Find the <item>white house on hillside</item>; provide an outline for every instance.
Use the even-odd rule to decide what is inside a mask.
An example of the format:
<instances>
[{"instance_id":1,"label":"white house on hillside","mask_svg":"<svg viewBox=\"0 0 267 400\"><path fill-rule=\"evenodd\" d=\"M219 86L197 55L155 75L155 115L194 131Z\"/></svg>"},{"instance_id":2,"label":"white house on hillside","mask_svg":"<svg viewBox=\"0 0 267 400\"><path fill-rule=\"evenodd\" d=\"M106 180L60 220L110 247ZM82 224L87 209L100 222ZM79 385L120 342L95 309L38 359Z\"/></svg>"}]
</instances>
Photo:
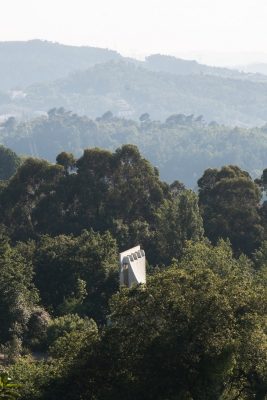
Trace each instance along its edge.
<instances>
[{"instance_id":1,"label":"white house on hillside","mask_svg":"<svg viewBox=\"0 0 267 400\"><path fill-rule=\"evenodd\" d=\"M131 287L133 284L146 283L146 259L144 250L140 249L140 246L137 246L130 249L120 253L120 285L125 285L123 286Z\"/></svg>"}]
</instances>

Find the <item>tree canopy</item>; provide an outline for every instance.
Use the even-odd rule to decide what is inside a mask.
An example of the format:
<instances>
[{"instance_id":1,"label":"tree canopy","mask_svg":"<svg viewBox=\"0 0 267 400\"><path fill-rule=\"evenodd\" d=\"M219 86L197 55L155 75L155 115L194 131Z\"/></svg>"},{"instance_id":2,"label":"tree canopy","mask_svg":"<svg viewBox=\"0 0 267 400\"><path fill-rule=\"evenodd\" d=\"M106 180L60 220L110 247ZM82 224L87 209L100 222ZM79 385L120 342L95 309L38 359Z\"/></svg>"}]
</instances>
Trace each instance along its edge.
<instances>
[{"instance_id":1,"label":"tree canopy","mask_svg":"<svg viewBox=\"0 0 267 400\"><path fill-rule=\"evenodd\" d=\"M21 163L21 159L14 152L9 149L4 147L5 146L0 146L0 180L7 180L13 175L14 175L17 169Z\"/></svg>"},{"instance_id":2,"label":"tree canopy","mask_svg":"<svg viewBox=\"0 0 267 400\"><path fill-rule=\"evenodd\" d=\"M218 168L229 164L236 165L250 173L253 178L260 178L263 170L266 166L267 137L265 124L260 128L242 128L222 125L214 121L208 124L201 115L189 113L183 113L176 109L161 121L156 120L151 117L137 122L133 120L119 117L114 115L107 118L90 119L85 116L81 116L60 107L49 110L47 116L43 116L24 122L17 120L12 129L3 128L0 132L0 142L17 153L34 157L41 157L51 162L55 162L60 153L73 153L75 158L80 158L86 148L100 148L112 151L121 146L130 143L137 146L143 156L159 169L161 178L170 183L177 179L195 190L197 180L201 177L202 171L209 168ZM143 109L139 116L146 116Z\"/></svg>"},{"instance_id":3,"label":"tree canopy","mask_svg":"<svg viewBox=\"0 0 267 400\"><path fill-rule=\"evenodd\" d=\"M219 238L229 238L235 251L250 254L260 245L263 239L264 232L259 211L260 205L261 194L259 186L252 180L248 173L235 166L227 166L220 169L208 169L198 181L199 189L199 201L203 216L205 233L210 240L215 244Z\"/></svg>"},{"instance_id":4,"label":"tree canopy","mask_svg":"<svg viewBox=\"0 0 267 400\"><path fill-rule=\"evenodd\" d=\"M22 400L114 400L121 396L126 399L191 400L266 400L267 386L266 306L267 302L267 227L265 194L266 188L266 169L262 171L261 178L253 181L249 173L234 165L207 169L199 180L199 193L188 189L178 179L169 184L160 179L158 169L143 157L136 146L127 144L112 152L97 147L86 149L78 159L68 151L59 153L54 164L35 158L25 159L11 178L2 184L0 198L0 365L17 384L16 392ZM119 287L119 252L138 244L145 248L147 277L146 284L135 285L131 288ZM150 123L146 117L142 125Z\"/></svg>"}]
</instances>

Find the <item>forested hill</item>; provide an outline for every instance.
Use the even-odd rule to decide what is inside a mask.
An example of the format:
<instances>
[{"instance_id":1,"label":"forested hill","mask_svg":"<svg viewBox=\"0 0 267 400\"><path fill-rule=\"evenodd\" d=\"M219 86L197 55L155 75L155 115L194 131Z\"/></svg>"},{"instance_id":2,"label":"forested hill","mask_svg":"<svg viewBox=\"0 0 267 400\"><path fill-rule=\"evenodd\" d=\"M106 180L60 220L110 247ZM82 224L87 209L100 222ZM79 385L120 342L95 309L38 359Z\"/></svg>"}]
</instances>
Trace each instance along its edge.
<instances>
[{"instance_id":1,"label":"forested hill","mask_svg":"<svg viewBox=\"0 0 267 400\"><path fill-rule=\"evenodd\" d=\"M118 116L136 118L144 111L149 112L154 119L164 119L173 113L181 112L187 114L203 114L208 121L215 120L219 122L234 125L262 125L267 120L267 83L254 82L236 79L229 79L207 75L175 75L159 72L153 72L129 62L112 62L105 64L98 64L84 71L74 73L65 78L50 83L36 84L25 89L22 95L15 95L11 102L14 107L31 112L43 112L50 108L62 106L77 113L84 114L94 118L107 110L111 111Z\"/></svg>"},{"instance_id":2,"label":"forested hill","mask_svg":"<svg viewBox=\"0 0 267 400\"><path fill-rule=\"evenodd\" d=\"M47 116L39 117L25 123L11 118L4 123L0 130L0 137L3 144L20 154L44 158L53 162L61 151L73 152L75 156L81 156L85 148L98 147L113 150L121 145L130 143L138 146L143 155L149 159L159 170L161 178L169 182L178 179L187 185L194 188L202 171L211 167L220 167L226 164L238 165L251 173L252 177L258 177L267 164L267 127L246 129L232 128L214 123L206 124L202 116L176 114L169 117L163 122L151 120L147 112L140 116L140 121L136 121L115 117L109 112L94 120L64 110L64 108L50 110Z\"/></svg>"},{"instance_id":3,"label":"forested hill","mask_svg":"<svg viewBox=\"0 0 267 400\"><path fill-rule=\"evenodd\" d=\"M250 126L263 125L267 119L267 77L259 74L248 74L224 68L212 67L200 64L195 61L183 60L168 56L158 55L149 56L144 62L123 57L118 52L97 48L68 46L35 40L28 42L0 42L0 119L4 119L8 114L23 118L44 113L49 109L62 106L79 114L84 114L93 119L110 109L116 116L136 118L143 112L149 112L153 119L165 119L171 114L179 112L186 114L203 114L208 121L215 120L220 123L231 125Z\"/></svg>"},{"instance_id":4,"label":"forested hill","mask_svg":"<svg viewBox=\"0 0 267 400\"><path fill-rule=\"evenodd\" d=\"M155 55L148 56L143 64L146 67L151 70L165 72L173 74L182 75L190 75L195 74L200 75L212 75L227 78L247 80L262 82L267 82L266 71L266 65L262 64L262 68L260 69L259 65L255 65L253 71L253 65L241 68L241 66L239 70L235 69L225 68L201 64L194 60L188 60L177 58L173 56L164 55L158 54L153 54Z\"/></svg>"},{"instance_id":5,"label":"forested hill","mask_svg":"<svg viewBox=\"0 0 267 400\"><path fill-rule=\"evenodd\" d=\"M111 50L92 47L84 47L72 46L38 40L33 40L24 42L0 42L0 90L20 89L37 82L49 81L63 77L67 75L75 70L86 69L93 65L113 60L118 60L122 58L117 52Z\"/></svg>"},{"instance_id":6,"label":"forested hill","mask_svg":"<svg viewBox=\"0 0 267 400\"><path fill-rule=\"evenodd\" d=\"M237 79L247 79L257 81L267 81L266 77L257 73L253 74L249 73L241 73L235 70L224 68L213 67L200 64L193 60L185 60L170 56L157 54L149 56L143 61L126 58L113 50L106 49L88 46L73 46L35 39L28 41L0 42L0 57L1 61L0 70L0 91L15 89L22 89L34 83L40 82L51 81L65 76L77 70L84 70L96 64L112 61L126 60L143 67L152 70L181 75L201 74L212 75Z\"/></svg>"}]
</instances>

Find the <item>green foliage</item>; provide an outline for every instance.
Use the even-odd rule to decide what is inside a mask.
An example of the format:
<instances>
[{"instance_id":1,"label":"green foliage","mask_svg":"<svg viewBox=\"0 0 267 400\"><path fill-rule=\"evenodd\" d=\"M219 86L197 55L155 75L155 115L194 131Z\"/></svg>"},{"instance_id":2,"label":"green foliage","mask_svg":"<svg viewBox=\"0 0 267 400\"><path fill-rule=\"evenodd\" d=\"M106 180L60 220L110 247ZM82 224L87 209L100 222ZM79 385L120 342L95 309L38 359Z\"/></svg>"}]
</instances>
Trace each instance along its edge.
<instances>
[{"instance_id":1,"label":"green foliage","mask_svg":"<svg viewBox=\"0 0 267 400\"><path fill-rule=\"evenodd\" d=\"M12 235L13 239L22 239L26 240L35 236L35 228L36 222L33 213L33 211L38 203L44 196L51 195L51 191L56 182L63 176L63 167L56 165L52 165L45 161L30 158L25 160L25 161L18 169L16 173L9 182L7 186L3 188L1 194L0 217L8 228L10 234Z\"/></svg>"},{"instance_id":2,"label":"green foliage","mask_svg":"<svg viewBox=\"0 0 267 400\"><path fill-rule=\"evenodd\" d=\"M80 353L82 349L92 345L98 338L98 331L96 323L92 320L79 318L77 315L67 315L65 316L57 319L49 326L48 333L48 345L50 341L49 354L56 359L61 359L65 367L66 364L71 365L72 361L76 359Z\"/></svg>"},{"instance_id":3,"label":"green foliage","mask_svg":"<svg viewBox=\"0 0 267 400\"><path fill-rule=\"evenodd\" d=\"M64 167L65 173L68 173L75 168L75 160L74 156L70 153L63 152L59 154L56 159L57 164L61 165Z\"/></svg>"},{"instance_id":4,"label":"green foliage","mask_svg":"<svg viewBox=\"0 0 267 400\"><path fill-rule=\"evenodd\" d=\"M215 247L204 241L192 242L187 240L181 259L172 263L171 267L157 271L148 277L147 285L136 286L131 289L122 289L111 298L109 322L99 333L94 321L71 314L49 320L44 338L49 358L41 360L25 357L19 358L8 370L17 383L25 383L21 390L22 400L91 399L101 400L115 399L121 396L128 399L139 398L166 400L172 399L235 400L265 399L267 386L266 375L267 358L266 337L267 288L265 276L253 270L251 261L244 256L234 258L229 243L222 241ZM47 247L49 251L55 256L58 250ZM182 192L190 197L191 193Z\"/></svg>"},{"instance_id":5,"label":"green foliage","mask_svg":"<svg viewBox=\"0 0 267 400\"><path fill-rule=\"evenodd\" d=\"M185 240L197 240L202 237L202 223L198 209L196 196L177 181L170 185L160 181L157 169L141 156L136 146L124 145L113 153L98 148L85 150L83 156L76 161L76 171L69 174L74 162L73 156L62 152L58 157L58 162L63 165L51 165L44 161L28 159L0 194L2 201L2 221L8 226L12 239L26 240L30 237L36 238L40 234L47 233L51 235L57 235L61 233L80 235L83 229L91 228L102 233L108 230L117 240L120 249L124 249L135 243L140 243L148 249L147 253L150 262L169 262L172 257L179 257ZM78 274L71 290L63 295L64 285L62 287L61 301L57 305L63 313L76 312L76 307L80 302L78 292L74 294L78 284L82 287L84 278L78 283ZM65 278L63 282L72 281L72 275L67 273L68 262L64 261ZM62 242L74 241L69 237L62 237L57 241ZM46 305L55 303L47 302L43 299ZM52 292L57 296L57 289ZM73 263L70 268L75 268Z\"/></svg>"},{"instance_id":6,"label":"green foliage","mask_svg":"<svg viewBox=\"0 0 267 400\"><path fill-rule=\"evenodd\" d=\"M160 180L158 171L140 153L135 145L125 145L113 152L96 148L87 149L77 161L71 153L61 152L57 158L57 165L35 159L26 159L12 178L0 187L0 221L9 228L0 231L0 349L0 362L6 363L6 369L16 382L23 385L20 389L21 400L112 400L122 397L126 399L167 400L265 400L267 392L267 362L266 331L267 279L266 210L266 203L261 204L261 191L265 190L265 170L261 179L253 182L249 174L235 166L206 170L199 182L199 196L176 180L170 185ZM118 291L118 250L141 243L149 261L147 283ZM202 117L174 115L165 122L169 129L176 129L178 124L188 127L202 123ZM119 121L109 111L95 123L115 125ZM50 110L49 119L66 118L65 110ZM141 118L140 130L153 123L146 115ZM203 222L205 231L211 242L204 237ZM10 233L12 243L7 236L6 231Z\"/></svg>"},{"instance_id":7,"label":"green foliage","mask_svg":"<svg viewBox=\"0 0 267 400\"><path fill-rule=\"evenodd\" d=\"M132 145L124 145L113 153L98 148L85 150L83 156L76 161L77 172L69 174L70 160L67 154L68 165L51 165L45 161L30 159L26 160L9 183L0 194L0 219L8 227L12 239L26 240L45 233L56 235L63 233L70 233L81 234L82 230L90 228L102 232L109 230L118 238L120 247L128 246L135 240L139 238L144 226L148 230L153 227L158 207L162 204L164 198L169 197L170 188L164 182L160 181L157 170L145 159L141 156L137 148ZM60 153L60 158L67 156ZM149 232L145 236L149 238Z\"/></svg>"},{"instance_id":8,"label":"green foliage","mask_svg":"<svg viewBox=\"0 0 267 400\"><path fill-rule=\"evenodd\" d=\"M40 361L36 362L32 357L28 356L24 356L17 359L16 363L12 364L9 368L9 372L17 382L21 385L20 392L20 400L36 400L41 398L44 388L53 377L57 376L58 369L57 365L49 362Z\"/></svg>"},{"instance_id":9,"label":"green foliage","mask_svg":"<svg viewBox=\"0 0 267 400\"><path fill-rule=\"evenodd\" d=\"M22 385L21 394L21 400L28 400L47 399L51 400L64 398L68 396L64 383L73 370L79 370L82 368L83 358L89 358L95 345L99 339L98 330L96 325L93 320L83 320L77 316L69 315L64 317L56 319L50 324L49 329L51 331L48 336L53 341L46 343L50 345L49 350L49 358L45 358L38 360L28 356L19 358L14 365L9 366L9 371L18 383L27 383ZM74 386L71 382L72 387L80 385L77 380Z\"/></svg>"},{"instance_id":10,"label":"green foliage","mask_svg":"<svg viewBox=\"0 0 267 400\"><path fill-rule=\"evenodd\" d=\"M47 332L48 328L51 318L49 314L43 309L37 306L33 311L29 319L27 326L27 332L24 344L29 347L32 351L36 351L43 350L45 344L47 339Z\"/></svg>"},{"instance_id":11,"label":"green foliage","mask_svg":"<svg viewBox=\"0 0 267 400\"><path fill-rule=\"evenodd\" d=\"M11 247L5 234L1 231L0 238L0 323L0 341L3 343L16 338L22 338L27 329L27 324L34 308L38 300L38 295L36 290L32 283L33 273L32 265L28 264L23 256L16 249Z\"/></svg>"},{"instance_id":12,"label":"green foliage","mask_svg":"<svg viewBox=\"0 0 267 400\"><path fill-rule=\"evenodd\" d=\"M0 180L5 180L9 179L12 175L14 175L17 169L21 163L21 159L12 151L11 150L4 147L5 146L0 146Z\"/></svg>"},{"instance_id":13,"label":"green foliage","mask_svg":"<svg viewBox=\"0 0 267 400\"><path fill-rule=\"evenodd\" d=\"M112 293L117 290L118 284L117 250L116 243L109 233L101 235L92 231L84 231L79 237L61 235L54 238L47 236L43 236L37 245L33 260L35 271L34 281L40 293L42 303L53 313L60 314L73 313L78 312L84 315L88 315L98 320L103 321L105 317L108 300Z\"/></svg>"},{"instance_id":14,"label":"green foliage","mask_svg":"<svg viewBox=\"0 0 267 400\"><path fill-rule=\"evenodd\" d=\"M130 290L124 289L114 296L111 303L111 324L106 331L101 349L109 354L109 361L98 374L96 384L97 398L115 398L120 394L126 398L167 399L173 398L182 399L217 399L221 398L234 399L238 392L241 399L259 395L266 382L265 370L267 356L265 330L266 296L262 286L257 286L250 268L250 263L243 257L239 260L233 259L230 247L223 242L214 248L204 243L192 244L186 249L181 262L162 272L157 273L150 278L146 287L137 287ZM88 361L88 375L93 372ZM101 379L104 384L100 386Z\"/></svg>"},{"instance_id":15,"label":"green foliage","mask_svg":"<svg viewBox=\"0 0 267 400\"><path fill-rule=\"evenodd\" d=\"M250 255L262 242L264 232L259 212L261 194L258 186L252 180L248 173L235 166L227 166L220 169L209 169L205 171L202 177L198 182L199 188L199 202L203 217L205 233L210 240L214 243L220 238L229 238L236 253L243 252Z\"/></svg>"},{"instance_id":16,"label":"green foliage","mask_svg":"<svg viewBox=\"0 0 267 400\"><path fill-rule=\"evenodd\" d=\"M47 336L46 338L48 347L54 343L58 339L63 336L67 336L69 334L73 332L85 332L91 329L93 325L95 326L93 321L87 318L83 319L76 314L67 314L65 315L51 320L48 326L47 331Z\"/></svg>"},{"instance_id":17,"label":"green foliage","mask_svg":"<svg viewBox=\"0 0 267 400\"><path fill-rule=\"evenodd\" d=\"M158 263L161 261L168 265L173 258L180 258L185 244L187 240L197 241L203 238L203 225L198 206L198 198L194 192L187 190L182 190L180 194L177 195L173 198L165 201L158 211L156 229L156 242L155 247L158 253L156 259Z\"/></svg>"},{"instance_id":18,"label":"green foliage","mask_svg":"<svg viewBox=\"0 0 267 400\"><path fill-rule=\"evenodd\" d=\"M14 383L13 382L7 373L0 373L0 399L3 400L14 400L20 397L18 390L19 386L18 384Z\"/></svg>"},{"instance_id":19,"label":"green foliage","mask_svg":"<svg viewBox=\"0 0 267 400\"><path fill-rule=\"evenodd\" d=\"M3 143L19 154L27 154L41 157L54 162L58 154L63 152L72 153L78 158L82 155L84 149L95 147L113 150L126 143L137 145L143 155L151 162L159 168L161 177L169 182L178 179L193 189L201 172L208 168L217 168L227 164L239 165L243 169L247 170L253 177L260 176L262 171L266 166L265 154L267 149L266 127L245 129L246 128L235 128L214 123L206 125L200 118L191 114L192 108L187 114L177 113L181 108L172 110L172 115L163 122L151 119L139 122L123 118L113 117L107 120L100 118L93 120L59 108L48 111L48 116L38 117L26 123L17 123L11 132L3 131Z\"/></svg>"}]
</instances>

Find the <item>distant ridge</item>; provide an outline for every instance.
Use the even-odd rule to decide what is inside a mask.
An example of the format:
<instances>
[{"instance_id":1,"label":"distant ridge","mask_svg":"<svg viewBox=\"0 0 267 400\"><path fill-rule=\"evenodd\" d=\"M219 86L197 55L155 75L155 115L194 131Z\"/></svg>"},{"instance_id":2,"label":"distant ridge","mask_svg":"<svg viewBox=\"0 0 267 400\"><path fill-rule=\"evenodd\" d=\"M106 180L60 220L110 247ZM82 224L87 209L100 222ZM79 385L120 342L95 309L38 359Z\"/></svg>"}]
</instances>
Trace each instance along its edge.
<instances>
[{"instance_id":1,"label":"distant ridge","mask_svg":"<svg viewBox=\"0 0 267 400\"><path fill-rule=\"evenodd\" d=\"M245 66L240 66L238 69L247 73L256 74L267 75L267 63L251 63L253 64L243 65Z\"/></svg>"},{"instance_id":2,"label":"distant ridge","mask_svg":"<svg viewBox=\"0 0 267 400\"><path fill-rule=\"evenodd\" d=\"M155 54L146 58L144 65L151 70L165 72L180 75L198 75L200 74L217 76L226 78L246 80L256 81L258 82L260 81L267 82L267 77L263 75L267 73L267 65L263 64L262 67L262 75L260 72L255 66L255 74L252 74L253 70L240 69L240 71L233 69L214 66L210 66L201 64L194 60L188 60L177 58L173 56L157 54Z\"/></svg>"},{"instance_id":3,"label":"distant ridge","mask_svg":"<svg viewBox=\"0 0 267 400\"><path fill-rule=\"evenodd\" d=\"M86 69L98 63L104 63L113 60L119 60L123 57L115 51L111 50L93 47L82 47L66 45L35 39L37 40L25 41L0 42L0 89L1 91L17 88L22 88L38 82L46 82L61 78L76 70Z\"/></svg>"},{"instance_id":4,"label":"distant ridge","mask_svg":"<svg viewBox=\"0 0 267 400\"><path fill-rule=\"evenodd\" d=\"M214 67L201 64L193 60L186 60L167 55L155 54L148 57L144 62L130 58L124 57L117 52L113 50L87 46L72 46L36 39L28 41L18 41L0 42L0 91L5 91L13 89L21 89L33 84L47 82L62 78L75 71L80 70L85 70L97 64L104 63L111 61L122 61L131 62L153 71L163 72L180 75L202 74L209 75L213 75L227 78L240 79L256 81L267 81L267 76L256 74L255 75L224 68Z\"/></svg>"},{"instance_id":5,"label":"distant ridge","mask_svg":"<svg viewBox=\"0 0 267 400\"><path fill-rule=\"evenodd\" d=\"M153 119L166 119L169 115L179 113L204 115L208 122L215 121L233 126L260 126L267 122L267 76L242 72L225 68L214 67L200 64L193 60L185 60L166 55L154 54L141 61L122 56L116 51L92 47L71 46L39 40L33 40L26 42L0 42L0 121L14 115L17 119L25 119L44 114L51 108L60 107L94 118L109 110L118 117L138 119L141 113L148 112Z\"/></svg>"}]
</instances>

